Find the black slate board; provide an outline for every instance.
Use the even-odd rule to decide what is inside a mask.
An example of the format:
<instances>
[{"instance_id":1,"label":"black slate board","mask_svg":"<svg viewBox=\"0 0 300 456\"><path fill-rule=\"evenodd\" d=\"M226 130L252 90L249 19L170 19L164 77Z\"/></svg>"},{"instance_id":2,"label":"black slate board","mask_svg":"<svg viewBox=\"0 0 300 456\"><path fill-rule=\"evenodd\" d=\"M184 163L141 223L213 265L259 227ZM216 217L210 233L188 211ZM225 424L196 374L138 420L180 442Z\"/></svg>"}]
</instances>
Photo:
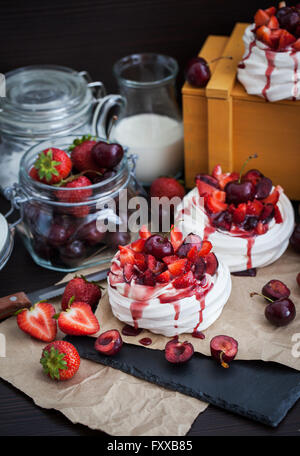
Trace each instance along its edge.
<instances>
[{"instance_id":1,"label":"black slate board","mask_svg":"<svg viewBox=\"0 0 300 456\"><path fill-rule=\"evenodd\" d=\"M95 338L68 336L64 339L71 342L77 349L81 357L109 366L142 379L202 400L230 411L271 426L276 427L295 403L300 396L300 372L275 363L258 361L235 361L231 364L229 369L225 369L209 357L196 353L188 363L178 366L165 361L164 352L128 344L124 344L121 351L115 357L109 357L102 355L94 349Z\"/></svg>"}]
</instances>

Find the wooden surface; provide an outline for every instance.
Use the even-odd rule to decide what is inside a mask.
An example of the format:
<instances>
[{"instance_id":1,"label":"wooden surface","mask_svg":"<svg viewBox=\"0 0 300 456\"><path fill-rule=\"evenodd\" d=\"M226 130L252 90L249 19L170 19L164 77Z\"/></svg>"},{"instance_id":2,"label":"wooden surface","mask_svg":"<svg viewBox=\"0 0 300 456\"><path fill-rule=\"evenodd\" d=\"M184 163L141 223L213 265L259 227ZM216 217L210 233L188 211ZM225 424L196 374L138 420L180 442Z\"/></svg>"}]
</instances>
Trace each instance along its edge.
<instances>
[{"instance_id":1,"label":"wooden surface","mask_svg":"<svg viewBox=\"0 0 300 456\"><path fill-rule=\"evenodd\" d=\"M0 436L52 436L101 435L100 431L94 431L82 425L74 425L61 414L54 410L45 410L35 405L31 399L0 378ZM192 436L217 435L229 436L234 435L268 435L272 436L287 435L300 435L300 400L298 402L281 424L275 429L260 424L211 406L195 420L188 435ZM63 273L43 269L35 264L23 246L20 240L17 238L13 255L5 267L0 273L0 296L7 295L21 290L30 291L51 285L63 277ZM0 211L5 212L9 205L0 197Z\"/></svg>"}]
</instances>

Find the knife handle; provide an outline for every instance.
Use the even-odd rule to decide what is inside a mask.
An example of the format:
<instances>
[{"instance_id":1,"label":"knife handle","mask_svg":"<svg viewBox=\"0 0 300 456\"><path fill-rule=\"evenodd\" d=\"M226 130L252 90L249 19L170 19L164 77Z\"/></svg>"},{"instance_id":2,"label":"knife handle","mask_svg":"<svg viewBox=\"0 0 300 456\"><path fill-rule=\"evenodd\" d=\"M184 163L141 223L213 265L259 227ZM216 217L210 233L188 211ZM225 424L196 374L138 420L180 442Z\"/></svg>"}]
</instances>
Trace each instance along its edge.
<instances>
[{"instance_id":1,"label":"knife handle","mask_svg":"<svg viewBox=\"0 0 300 456\"><path fill-rule=\"evenodd\" d=\"M12 294L5 297L0 298L0 320L1 320L9 316L13 315L16 311L25 307L27 308L31 307L32 304L24 292L17 292L19 293Z\"/></svg>"}]
</instances>

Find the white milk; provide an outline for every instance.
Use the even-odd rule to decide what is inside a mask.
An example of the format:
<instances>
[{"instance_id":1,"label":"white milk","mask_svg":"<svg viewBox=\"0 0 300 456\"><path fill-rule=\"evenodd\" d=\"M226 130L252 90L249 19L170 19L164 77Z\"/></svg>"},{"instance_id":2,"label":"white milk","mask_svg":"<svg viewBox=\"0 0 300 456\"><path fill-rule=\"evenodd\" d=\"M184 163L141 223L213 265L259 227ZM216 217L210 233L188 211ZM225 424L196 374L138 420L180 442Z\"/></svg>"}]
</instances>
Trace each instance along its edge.
<instances>
[{"instance_id":1,"label":"white milk","mask_svg":"<svg viewBox=\"0 0 300 456\"><path fill-rule=\"evenodd\" d=\"M138 154L136 173L138 180L145 184L150 184L156 178L160 176L171 176L176 174L182 169L183 161L183 124L169 117L151 113L149 114L140 114L124 118L115 126L110 137L121 145L129 147L129 154Z\"/></svg>"}]
</instances>

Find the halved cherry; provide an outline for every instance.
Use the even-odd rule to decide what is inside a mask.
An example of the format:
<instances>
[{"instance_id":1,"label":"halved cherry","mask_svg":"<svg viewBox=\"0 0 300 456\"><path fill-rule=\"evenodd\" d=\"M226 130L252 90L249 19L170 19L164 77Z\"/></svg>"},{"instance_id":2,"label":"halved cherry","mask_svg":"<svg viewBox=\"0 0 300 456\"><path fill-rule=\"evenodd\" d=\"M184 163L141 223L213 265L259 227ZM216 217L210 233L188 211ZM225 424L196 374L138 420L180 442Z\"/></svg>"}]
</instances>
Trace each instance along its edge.
<instances>
[{"instance_id":1,"label":"halved cherry","mask_svg":"<svg viewBox=\"0 0 300 456\"><path fill-rule=\"evenodd\" d=\"M193 269L194 277L197 279L195 280L200 280L202 279L204 274L206 271L206 265L205 261L203 257L198 257L197 260L194 265Z\"/></svg>"},{"instance_id":2,"label":"halved cherry","mask_svg":"<svg viewBox=\"0 0 300 456\"><path fill-rule=\"evenodd\" d=\"M218 262L217 258L213 252L211 252L205 257L206 265L206 273L207 273L213 276L215 274L218 267Z\"/></svg>"},{"instance_id":3,"label":"halved cherry","mask_svg":"<svg viewBox=\"0 0 300 456\"><path fill-rule=\"evenodd\" d=\"M108 355L109 356L117 354L121 349L123 344L122 338L118 330L114 329L113 330L109 330L101 334L96 340L94 346L95 349L102 354Z\"/></svg>"},{"instance_id":4,"label":"halved cherry","mask_svg":"<svg viewBox=\"0 0 300 456\"><path fill-rule=\"evenodd\" d=\"M193 356L194 352L194 348L192 344L186 341L184 342L179 342L177 338L168 342L165 347L165 356L166 360L172 363L178 364L186 362Z\"/></svg>"},{"instance_id":5,"label":"halved cherry","mask_svg":"<svg viewBox=\"0 0 300 456\"><path fill-rule=\"evenodd\" d=\"M213 338L210 342L210 346L211 354L224 368L228 368L230 363L235 357L238 351L238 342L234 338L224 335L218 335Z\"/></svg>"}]
</instances>

